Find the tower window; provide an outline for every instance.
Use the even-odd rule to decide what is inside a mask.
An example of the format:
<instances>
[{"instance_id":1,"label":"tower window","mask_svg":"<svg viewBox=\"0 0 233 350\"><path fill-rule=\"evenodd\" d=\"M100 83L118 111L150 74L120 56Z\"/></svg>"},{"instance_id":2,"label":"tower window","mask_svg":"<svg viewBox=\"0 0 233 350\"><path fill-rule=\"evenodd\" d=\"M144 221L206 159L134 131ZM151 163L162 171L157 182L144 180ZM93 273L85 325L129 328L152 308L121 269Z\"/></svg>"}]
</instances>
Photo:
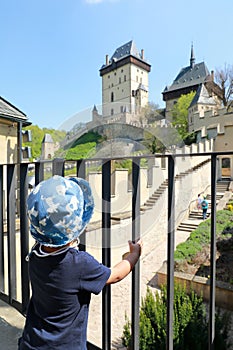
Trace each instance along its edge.
<instances>
[{"instance_id":1,"label":"tower window","mask_svg":"<svg viewBox=\"0 0 233 350\"><path fill-rule=\"evenodd\" d=\"M121 77L119 77L119 85L121 82Z\"/></svg>"},{"instance_id":2,"label":"tower window","mask_svg":"<svg viewBox=\"0 0 233 350\"><path fill-rule=\"evenodd\" d=\"M111 92L111 102L114 102L114 94L115 93Z\"/></svg>"},{"instance_id":3,"label":"tower window","mask_svg":"<svg viewBox=\"0 0 233 350\"><path fill-rule=\"evenodd\" d=\"M121 73L123 73L123 69L121 69Z\"/></svg>"},{"instance_id":4,"label":"tower window","mask_svg":"<svg viewBox=\"0 0 233 350\"><path fill-rule=\"evenodd\" d=\"M114 115L114 109L111 109L111 116Z\"/></svg>"},{"instance_id":5,"label":"tower window","mask_svg":"<svg viewBox=\"0 0 233 350\"><path fill-rule=\"evenodd\" d=\"M126 75L124 75L124 81L126 81Z\"/></svg>"}]
</instances>

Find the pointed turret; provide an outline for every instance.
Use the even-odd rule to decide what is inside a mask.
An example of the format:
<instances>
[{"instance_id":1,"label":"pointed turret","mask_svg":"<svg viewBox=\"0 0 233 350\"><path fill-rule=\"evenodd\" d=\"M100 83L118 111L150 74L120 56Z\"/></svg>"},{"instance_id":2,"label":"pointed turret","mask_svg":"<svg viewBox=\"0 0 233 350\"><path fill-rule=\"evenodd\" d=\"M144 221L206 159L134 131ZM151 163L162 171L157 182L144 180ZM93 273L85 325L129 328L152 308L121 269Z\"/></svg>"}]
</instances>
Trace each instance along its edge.
<instances>
[{"instance_id":1,"label":"pointed turret","mask_svg":"<svg viewBox=\"0 0 233 350\"><path fill-rule=\"evenodd\" d=\"M193 68L195 64L195 59L194 54L193 45L192 43L191 50L190 65L191 68Z\"/></svg>"}]
</instances>

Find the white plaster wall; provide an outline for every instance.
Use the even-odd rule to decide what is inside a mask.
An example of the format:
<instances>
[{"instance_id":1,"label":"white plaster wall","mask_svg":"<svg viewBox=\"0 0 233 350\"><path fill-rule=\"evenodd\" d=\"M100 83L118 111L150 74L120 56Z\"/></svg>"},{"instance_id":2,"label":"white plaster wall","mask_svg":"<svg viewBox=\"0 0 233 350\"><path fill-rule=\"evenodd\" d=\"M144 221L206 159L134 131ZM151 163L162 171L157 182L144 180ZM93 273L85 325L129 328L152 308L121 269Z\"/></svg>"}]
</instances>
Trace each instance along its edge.
<instances>
[{"instance_id":1,"label":"white plaster wall","mask_svg":"<svg viewBox=\"0 0 233 350\"><path fill-rule=\"evenodd\" d=\"M188 209L192 209L196 204L197 194L204 192L205 194L210 193L210 163L207 163L204 167L182 178L181 180L175 181L175 225L177 226L181 221L187 217ZM140 215L140 230L141 236L145 238L145 245L144 250L145 254L158 244L158 241L166 237L167 231L167 189L152 208L147 210L145 213ZM124 250L128 240L131 238L132 226L132 218L123 220L118 224L112 226L111 231L111 240L114 253L113 254L113 263L116 263L114 257L119 258L122 253L122 249ZM98 257L99 257L102 241L102 229L96 229L87 233L87 245L89 250Z\"/></svg>"},{"instance_id":2,"label":"white plaster wall","mask_svg":"<svg viewBox=\"0 0 233 350\"><path fill-rule=\"evenodd\" d=\"M115 171L115 194L111 199L112 214L113 213L122 212L131 210L132 206L132 202L131 197L132 199L132 193L129 189L128 172L129 171L124 169L122 170L120 169Z\"/></svg>"}]
</instances>

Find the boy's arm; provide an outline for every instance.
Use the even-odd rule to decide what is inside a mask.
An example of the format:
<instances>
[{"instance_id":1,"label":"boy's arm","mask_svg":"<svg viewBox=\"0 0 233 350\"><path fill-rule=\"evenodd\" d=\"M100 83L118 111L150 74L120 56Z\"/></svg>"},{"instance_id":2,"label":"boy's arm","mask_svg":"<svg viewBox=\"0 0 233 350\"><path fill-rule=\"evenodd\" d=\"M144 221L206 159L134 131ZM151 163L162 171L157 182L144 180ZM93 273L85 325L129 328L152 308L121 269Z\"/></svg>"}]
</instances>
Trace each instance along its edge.
<instances>
[{"instance_id":1,"label":"boy's arm","mask_svg":"<svg viewBox=\"0 0 233 350\"><path fill-rule=\"evenodd\" d=\"M106 283L106 285L107 285L119 282L123 279L130 273L137 262L141 254L142 242L143 241L139 240L135 243L131 241L129 241L129 246L130 252L126 255L125 256L122 261L121 261L111 269L111 274L109 278Z\"/></svg>"}]
</instances>

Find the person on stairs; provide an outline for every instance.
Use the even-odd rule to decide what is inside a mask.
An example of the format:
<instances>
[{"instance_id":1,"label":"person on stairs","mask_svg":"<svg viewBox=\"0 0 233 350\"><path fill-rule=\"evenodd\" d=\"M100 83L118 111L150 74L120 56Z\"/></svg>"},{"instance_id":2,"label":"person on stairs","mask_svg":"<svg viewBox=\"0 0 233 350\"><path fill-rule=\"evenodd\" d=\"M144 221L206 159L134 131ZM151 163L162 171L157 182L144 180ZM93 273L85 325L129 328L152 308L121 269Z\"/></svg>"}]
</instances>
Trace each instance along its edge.
<instances>
[{"instance_id":1,"label":"person on stairs","mask_svg":"<svg viewBox=\"0 0 233 350\"><path fill-rule=\"evenodd\" d=\"M200 209L200 212L202 208L201 204L202 202L201 194L198 194L198 196L196 202L198 212L198 214Z\"/></svg>"},{"instance_id":2,"label":"person on stairs","mask_svg":"<svg viewBox=\"0 0 233 350\"><path fill-rule=\"evenodd\" d=\"M207 219L207 218L208 202L205 195L204 197L203 195L203 199L201 203L203 216L203 220Z\"/></svg>"}]
</instances>

